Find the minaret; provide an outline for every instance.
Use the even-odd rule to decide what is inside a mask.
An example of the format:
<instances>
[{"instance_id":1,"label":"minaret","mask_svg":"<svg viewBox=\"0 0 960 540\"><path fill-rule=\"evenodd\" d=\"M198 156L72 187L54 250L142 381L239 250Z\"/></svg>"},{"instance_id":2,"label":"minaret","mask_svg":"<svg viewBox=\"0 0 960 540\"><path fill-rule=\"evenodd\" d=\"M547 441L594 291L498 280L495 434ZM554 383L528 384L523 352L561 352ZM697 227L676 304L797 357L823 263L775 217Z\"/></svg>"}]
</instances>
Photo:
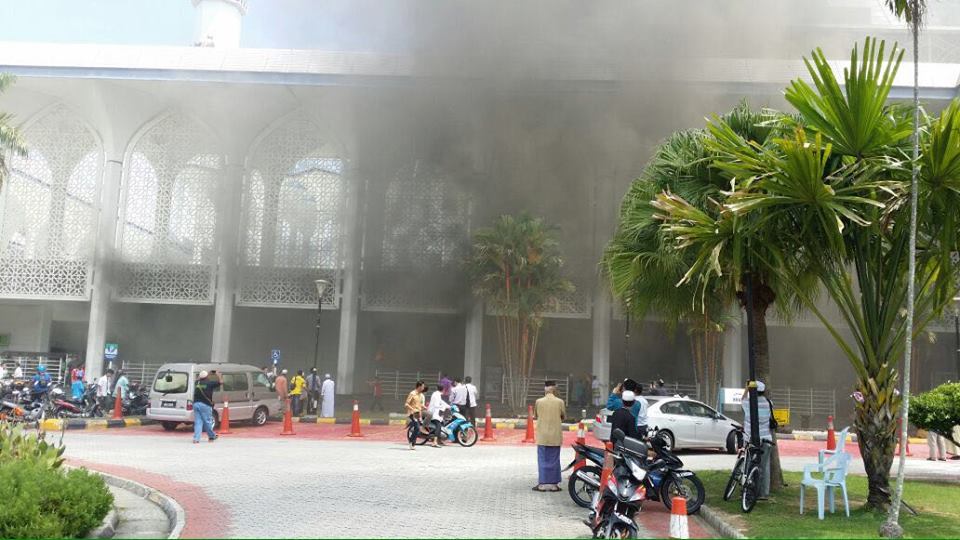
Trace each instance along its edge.
<instances>
[{"instance_id":1,"label":"minaret","mask_svg":"<svg viewBox=\"0 0 960 540\"><path fill-rule=\"evenodd\" d=\"M194 34L193 45L202 47L239 48L243 16L246 12L247 6L247 0L191 0L196 10L196 20Z\"/></svg>"}]
</instances>

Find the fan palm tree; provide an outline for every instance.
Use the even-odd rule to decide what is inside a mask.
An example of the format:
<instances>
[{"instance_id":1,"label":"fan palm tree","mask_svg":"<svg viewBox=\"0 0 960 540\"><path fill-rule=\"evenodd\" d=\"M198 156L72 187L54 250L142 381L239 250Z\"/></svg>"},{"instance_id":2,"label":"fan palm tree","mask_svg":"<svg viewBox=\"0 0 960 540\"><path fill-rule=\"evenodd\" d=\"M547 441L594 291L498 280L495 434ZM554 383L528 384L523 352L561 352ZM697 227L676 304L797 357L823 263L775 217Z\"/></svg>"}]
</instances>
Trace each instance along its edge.
<instances>
[{"instance_id":1,"label":"fan palm tree","mask_svg":"<svg viewBox=\"0 0 960 540\"><path fill-rule=\"evenodd\" d=\"M25 156L27 152L25 143L18 129L11 124L13 118L12 114L0 112L0 187L1 189L8 173L8 155L12 154L20 156ZM14 81L13 77L6 74L0 73L0 95Z\"/></svg>"},{"instance_id":2,"label":"fan palm tree","mask_svg":"<svg viewBox=\"0 0 960 540\"><path fill-rule=\"evenodd\" d=\"M911 210L909 251L907 324L912 328L915 314L915 284L916 268L915 264L917 241L918 188L920 140L919 62L919 40L920 30L926 10L926 0L885 0L885 4L897 17L905 20L910 28L913 45L913 143L911 181ZM900 503L902 496L906 456L906 448L901 448L899 459L896 489L888 520L881 528L881 535L887 537L902 537L902 528L898 525ZM906 439L907 435L910 393L910 379L912 356L912 333L907 333L904 362L903 402L901 408L901 437Z\"/></svg>"},{"instance_id":3,"label":"fan palm tree","mask_svg":"<svg viewBox=\"0 0 960 540\"><path fill-rule=\"evenodd\" d=\"M510 407L517 414L526 404L529 380L535 365L538 340L543 323L543 314L558 302L561 294L574 291L572 283L562 277L563 263L558 244L553 235L553 230L541 220L524 213L517 216L502 215L491 227L478 230L474 236L471 254L466 263L474 294L483 300L496 314L499 343L504 370L507 375L505 392Z\"/></svg>"}]
</instances>

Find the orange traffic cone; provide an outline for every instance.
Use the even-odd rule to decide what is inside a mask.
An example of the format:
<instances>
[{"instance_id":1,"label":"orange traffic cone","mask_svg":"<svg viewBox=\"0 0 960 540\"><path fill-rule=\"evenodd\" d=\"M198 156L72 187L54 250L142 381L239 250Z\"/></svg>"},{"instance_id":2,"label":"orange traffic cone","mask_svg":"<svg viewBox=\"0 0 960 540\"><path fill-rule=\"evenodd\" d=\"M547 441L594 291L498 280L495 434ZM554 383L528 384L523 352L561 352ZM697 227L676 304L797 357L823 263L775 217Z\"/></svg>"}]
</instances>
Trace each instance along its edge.
<instances>
[{"instance_id":1,"label":"orange traffic cone","mask_svg":"<svg viewBox=\"0 0 960 540\"><path fill-rule=\"evenodd\" d=\"M686 500L684 497L677 496L672 498L671 505L671 512L669 538L688 539L689 535L688 519L687 515Z\"/></svg>"},{"instance_id":2,"label":"orange traffic cone","mask_svg":"<svg viewBox=\"0 0 960 540\"><path fill-rule=\"evenodd\" d=\"M489 403L486 406L486 415L485 420L484 435L482 441L487 442L492 442L496 440L494 435L493 424L491 413L491 407Z\"/></svg>"},{"instance_id":3,"label":"orange traffic cone","mask_svg":"<svg viewBox=\"0 0 960 540\"><path fill-rule=\"evenodd\" d=\"M291 405L289 396L285 401L283 424L283 428L280 435L294 435L292 418Z\"/></svg>"},{"instance_id":4,"label":"orange traffic cone","mask_svg":"<svg viewBox=\"0 0 960 540\"><path fill-rule=\"evenodd\" d=\"M833 420L833 416L828 416L827 431L827 443L826 450L836 450L836 440L834 424Z\"/></svg>"},{"instance_id":5,"label":"orange traffic cone","mask_svg":"<svg viewBox=\"0 0 960 540\"><path fill-rule=\"evenodd\" d=\"M577 436L576 441L575 439L576 444L586 445L585 436L585 432L583 420L581 420L578 425Z\"/></svg>"},{"instance_id":6,"label":"orange traffic cone","mask_svg":"<svg viewBox=\"0 0 960 540\"><path fill-rule=\"evenodd\" d=\"M613 469L613 463L612 452L613 448L612 443L606 441L605 446L604 460L601 472L599 490L601 495L602 495L607 485L608 481Z\"/></svg>"},{"instance_id":7,"label":"orange traffic cone","mask_svg":"<svg viewBox=\"0 0 960 540\"><path fill-rule=\"evenodd\" d=\"M122 401L120 392L117 392L116 394L113 413L112 415L112 419L123 419L122 406Z\"/></svg>"},{"instance_id":8,"label":"orange traffic cone","mask_svg":"<svg viewBox=\"0 0 960 540\"><path fill-rule=\"evenodd\" d=\"M227 434L231 434L229 420L229 402L225 401L224 404L221 416L220 426L220 430L217 435Z\"/></svg>"},{"instance_id":9,"label":"orange traffic cone","mask_svg":"<svg viewBox=\"0 0 960 540\"><path fill-rule=\"evenodd\" d=\"M521 441L524 443L534 443L536 440L535 435L533 413L533 405L528 405L528 417L526 427L526 433L525 438Z\"/></svg>"},{"instance_id":10,"label":"orange traffic cone","mask_svg":"<svg viewBox=\"0 0 960 540\"><path fill-rule=\"evenodd\" d=\"M358 404L358 400L353 400L353 411L352 416L351 431L348 436L353 437L363 437L360 430L360 416Z\"/></svg>"}]
</instances>

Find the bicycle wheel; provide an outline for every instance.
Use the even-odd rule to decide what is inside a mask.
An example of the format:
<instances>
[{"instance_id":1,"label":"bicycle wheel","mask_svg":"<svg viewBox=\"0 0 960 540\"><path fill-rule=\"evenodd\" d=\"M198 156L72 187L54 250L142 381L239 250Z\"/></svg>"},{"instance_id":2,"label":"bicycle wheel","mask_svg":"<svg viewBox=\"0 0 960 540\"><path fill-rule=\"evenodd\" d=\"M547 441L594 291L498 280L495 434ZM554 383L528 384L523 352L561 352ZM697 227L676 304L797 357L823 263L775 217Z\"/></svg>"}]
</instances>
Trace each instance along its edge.
<instances>
[{"instance_id":1,"label":"bicycle wheel","mask_svg":"<svg viewBox=\"0 0 960 540\"><path fill-rule=\"evenodd\" d=\"M752 466L749 471L746 477L742 488L741 509L744 513L749 513L754 507L756 503L760 487L760 470L758 466Z\"/></svg>"},{"instance_id":2,"label":"bicycle wheel","mask_svg":"<svg viewBox=\"0 0 960 540\"><path fill-rule=\"evenodd\" d=\"M737 460L723 493L723 501L729 501L741 479L743 473L744 457L740 456Z\"/></svg>"}]
</instances>

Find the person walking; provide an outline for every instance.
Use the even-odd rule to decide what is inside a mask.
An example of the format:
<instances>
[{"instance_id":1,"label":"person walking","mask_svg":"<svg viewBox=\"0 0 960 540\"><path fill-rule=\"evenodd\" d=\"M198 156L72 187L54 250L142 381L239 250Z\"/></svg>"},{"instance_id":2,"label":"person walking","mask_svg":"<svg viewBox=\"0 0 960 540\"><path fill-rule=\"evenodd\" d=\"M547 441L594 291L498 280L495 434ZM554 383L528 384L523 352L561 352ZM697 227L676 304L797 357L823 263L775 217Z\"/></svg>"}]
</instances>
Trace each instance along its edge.
<instances>
[{"instance_id":1,"label":"person walking","mask_svg":"<svg viewBox=\"0 0 960 540\"><path fill-rule=\"evenodd\" d=\"M291 379L289 394L291 398L292 412L293 416L301 417L301 409L303 393L306 387L306 382L302 370L298 370L297 374Z\"/></svg>"},{"instance_id":2,"label":"person walking","mask_svg":"<svg viewBox=\"0 0 960 540\"><path fill-rule=\"evenodd\" d=\"M112 385L111 380L114 374L113 369L109 369L96 381L96 397L102 411L106 411L110 409L110 399Z\"/></svg>"},{"instance_id":3,"label":"person walking","mask_svg":"<svg viewBox=\"0 0 960 540\"><path fill-rule=\"evenodd\" d=\"M129 394L129 380L125 374L122 370L117 372L118 375L114 387L114 396L119 395L122 401L123 400L127 399Z\"/></svg>"},{"instance_id":4,"label":"person walking","mask_svg":"<svg viewBox=\"0 0 960 540\"><path fill-rule=\"evenodd\" d=\"M318 414L319 410L320 392L322 382L316 368L311 368L311 372L307 377L307 389L308 395L307 410L308 414Z\"/></svg>"},{"instance_id":5,"label":"person walking","mask_svg":"<svg viewBox=\"0 0 960 540\"><path fill-rule=\"evenodd\" d=\"M478 390L476 386L472 384L472 377L466 376L464 381L468 396L468 402L465 415L470 421L472 425L476 426L476 409L478 405Z\"/></svg>"},{"instance_id":6,"label":"person walking","mask_svg":"<svg viewBox=\"0 0 960 540\"><path fill-rule=\"evenodd\" d=\"M321 407L321 417L330 418L334 417L335 406L335 383L332 379L330 374L325 374L324 381L321 386L321 398L322 402Z\"/></svg>"},{"instance_id":7,"label":"person walking","mask_svg":"<svg viewBox=\"0 0 960 540\"><path fill-rule=\"evenodd\" d=\"M544 396L536 401L534 406L536 425L536 439L538 455L538 484L533 487L533 491L546 492L557 492L561 490L559 486L561 479L560 451L563 442L562 433L562 422L565 418L565 403L555 395L556 389L556 383L551 380L546 380L544 388Z\"/></svg>"},{"instance_id":8,"label":"person walking","mask_svg":"<svg viewBox=\"0 0 960 540\"><path fill-rule=\"evenodd\" d=\"M439 383L431 396L430 402L428 407L428 411L431 416L431 421L433 428L433 433L435 440L431 446L436 448L445 445L442 441L442 431L443 413L451 407L443 397L443 386Z\"/></svg>"},{"instance_id":9,"label":"person walking","mask_svg":"<svg viewBox=\"0 0 960 540\"><path fill-rule=\"evenodd\" d=\"M423 393L426 389L426 384L422 381L417 381L414 388L408 395L405 401L405 410L409 419L407 427L408 441L410 450L415 450L415 446L423 421L422 413L425 409Z\"/></svg>"},{"instance_id":10,"label":"person walking","mask_svg":"<svg viewBox=\"0 0 960 540\"><path fill-rule=\"evenodd\" d=\"M635 403L635 393L629 390L623 390L621 396L620 403L620 407L616 409L609 419L611 432L619 428L627 438L640 439L637 428L637 419L632 410Z\"/></svg>"},{"instance_id":11,"label":"person walking","mask_svg":"<svg viewBox=\"0 0 960 540\"><path fill-rule=\"evenodd\" d=\"M382 403L382 382L376 374L373 379L366 382L372 387L373 399L371 406L371 412L376 410L385 411L384 407Z\"/></svg>"},{"instance_id":12,"label":"person walking","mask_svg":"<svg viewBox=\"0 0 960 540\"><path fill-rule=\"evenodd\" d=\"M761 471L761 483L760 498L765 499L769 496L770 484L770 460L771 444L763 444L763 441L773 442L771 431L772 404L765 394L765 384L761 381L757 381L756 386L758 399L757 404L758 416L757 420L761 444L762 454L760 467ZM744 419L743 426L745 438L750 439L752 431L752 420L750 412L749 381L747 386L744 390L741 406L744 412Z\"/></svg>"},{"instance_id":13,"label":"person walking","mask_svg":"<svg viewBox=\"0 0 960 540\"><path fill-rule=\"evenodd\" d=\"M203 370L198 374L198 378L194 388L193 400L194 426L193 444L199 443L202 431L207 434L209 442L213 442L218 437L213 428L214 393L222 384L222 375L216 371L211 372L216 375L216 380L211 380L207 371Z\"/></svg>"}]
</instances>

